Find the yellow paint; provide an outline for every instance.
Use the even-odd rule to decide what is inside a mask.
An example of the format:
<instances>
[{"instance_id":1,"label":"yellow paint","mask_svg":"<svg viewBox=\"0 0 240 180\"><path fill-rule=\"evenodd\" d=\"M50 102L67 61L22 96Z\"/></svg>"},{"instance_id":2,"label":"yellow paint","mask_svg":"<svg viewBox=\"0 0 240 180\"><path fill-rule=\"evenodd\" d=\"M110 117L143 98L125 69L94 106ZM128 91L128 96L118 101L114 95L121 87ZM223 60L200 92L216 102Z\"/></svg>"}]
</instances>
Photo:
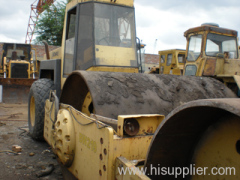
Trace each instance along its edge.
<instances>
[{"instance_id":1,"label":"yellow paint","mask_svg":"<svg viewBox=\"0 0 240 180\"><path fill-rule=\"evenodd\" d=\"M99 65L103 65L107 66L108 65L115 66L137 66L136 55L135 49L133 48L116 47L112 46L106 46L96 45L95 50L96 48L96 64ZM136 64L132 65L131 63L132 60Z\"/></svg>"}]
</instances>

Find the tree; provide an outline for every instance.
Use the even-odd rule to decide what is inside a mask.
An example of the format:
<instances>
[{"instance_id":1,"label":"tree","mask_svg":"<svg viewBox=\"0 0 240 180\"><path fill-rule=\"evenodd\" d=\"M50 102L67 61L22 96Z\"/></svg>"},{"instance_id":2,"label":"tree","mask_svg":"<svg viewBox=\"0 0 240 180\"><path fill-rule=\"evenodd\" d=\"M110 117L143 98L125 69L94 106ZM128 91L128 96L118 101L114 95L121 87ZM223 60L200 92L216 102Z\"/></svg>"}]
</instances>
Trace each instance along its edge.
<instances>
[{"instance_id":1,"label":"tree","mask_svg":"<svg viewBox=\"0 0 240 180\"><path fill-rule=\"evenodd\" d=\"M68 2L57 2L56 4L49 6L50 5L46 5L42 8L44 8L44 11L40 16L36 25L36 28L35 33L37 36L34 41L35 44L39 44L40 43L44 40L48 42L49 45L52 45L61 46L63 30L64 22L65 11L66 5L69 1L69 0L66 1Z\"/></svg>"}]
</instances>

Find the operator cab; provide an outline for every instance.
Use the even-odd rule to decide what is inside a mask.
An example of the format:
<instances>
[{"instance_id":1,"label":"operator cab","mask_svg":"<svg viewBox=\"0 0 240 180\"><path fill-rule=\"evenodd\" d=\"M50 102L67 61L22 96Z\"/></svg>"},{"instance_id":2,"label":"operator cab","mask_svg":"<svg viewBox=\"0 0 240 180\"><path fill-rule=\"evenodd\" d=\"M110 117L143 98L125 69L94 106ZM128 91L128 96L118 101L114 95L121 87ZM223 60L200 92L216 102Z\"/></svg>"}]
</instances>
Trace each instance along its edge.
<instances>
[{"instance_id":1,"label":"operator cab","mask_svg":"<svg viewBox=\"0 0 240 180\"><path fill-rule=\"evenodd\" d=\"M112 3L95 2L92 1L78 4L73 8L69 9L67 15L67 24L65 25L66 29L64 42L65 46L64 53L63 76L66 77L74 70L106 70L110 67L128 67L138 71L138 64L136 50L135 18L134 13L134 8L130 6L125 6ZM106 69L100 69L104 67Z\"/></svg>"},{"instance_id":2,"label":"operator cab","mask_svg":"<svg viewBox=\"0 0 240 180\"><path fill-rule=\"evenodd\" d=\"M224 72L223 66L225 60L237 59L239 58L238 47L237 35L237 31L227 29L219 27L217 24L210 23L202 24L202 26L189 29L183 34L187 39L187 55L185 69L185 75L208 76L214 76L218 74L223 74Z\"/></svg>"},{"instance_id":3,"label":"operator cab","mask_svg":"<svg viewBox=\"0 0 240 180\"><path fill-rule=\"evenodd\" d=\"M186 51L182 49L169 49L171 50L167 50L159 51L160 65L159 63L160 72L158 73L163 74L170 74L179 75L183 75L183 70L185 62L185 55Z\"/></svg>"},{"instance_id":4,"label":"operator cab","mask_svg":"<svg viewBox=\"0 0 240 180\"><path fill-rule=\"evenodd\" d=\"M1 60L2 64L3 63L3 59L5 56L8 63L11 60L23 60L30 61L31 57L31 45L27 44L22 44L8 43L4 43L3 46L3 52Z\"/></svg>"}]
</instances>

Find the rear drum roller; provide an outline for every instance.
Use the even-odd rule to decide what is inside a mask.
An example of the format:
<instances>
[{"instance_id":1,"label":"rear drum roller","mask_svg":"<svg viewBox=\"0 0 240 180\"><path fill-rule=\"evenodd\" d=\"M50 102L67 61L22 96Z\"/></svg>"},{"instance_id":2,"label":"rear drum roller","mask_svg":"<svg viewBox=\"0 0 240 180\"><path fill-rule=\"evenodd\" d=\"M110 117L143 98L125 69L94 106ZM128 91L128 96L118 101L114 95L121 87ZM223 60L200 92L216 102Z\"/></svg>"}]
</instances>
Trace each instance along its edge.
<instances>
[{"instance_id":1,"label":"rear drum roller","mask_svg":"<svg viewBox=\"0 0 240 180\"><path fill-rule=\"evenodd\" d=\"M54 90L55 88L53 81L49 79L39 79L33 83L30 89L28 101L28 121L29 133L32 138L36 140L43 140L43 132L44 122L45 106L45 102L49 97L50 90Z\"/></svg>"},{"instance_id":2,"label":"rear drum roller","mask_svg":"<svg viewBox=\"0 0 240 180\"><path fill-rule=\"evenodd\" d=\"M239 171L240 167L240 133L240 99L224 99L200 100L191 102L177 108L168 115L165 120L161 123L156 132L149 147L145 165L147 169L147 173L151 179L161 179L165 180L178 179L189 179L193 180L198 179L216 180L221 179L239 179L240 175Z\"/></svg>"}]
</instances>

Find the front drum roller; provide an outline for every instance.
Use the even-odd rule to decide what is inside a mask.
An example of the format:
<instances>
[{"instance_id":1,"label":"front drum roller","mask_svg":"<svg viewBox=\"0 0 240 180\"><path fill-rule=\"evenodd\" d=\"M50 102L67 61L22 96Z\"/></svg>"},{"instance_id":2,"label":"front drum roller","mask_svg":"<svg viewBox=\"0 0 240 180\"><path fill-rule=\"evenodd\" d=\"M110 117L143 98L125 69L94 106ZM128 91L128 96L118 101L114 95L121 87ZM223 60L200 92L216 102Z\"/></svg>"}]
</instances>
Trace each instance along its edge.
<instances>
[{"instance_id":1,"label":"front drum roller","mask_svg":"<svg viewBox=\"0 0 240 180\"><path fill-rule=\"evenodd\" d=\"M223 84L216 80L211 78L193 77L187 76L165 75L120 73L118 72L103 72L81 71L74 71L66 80L62 92L60 100L60 103L68 104L88 115L92 113L110 118L117 119L118 115L149 114L161 114L166 115L172 111L172 110L180 105L190 101L200 99L236 97L234 93Z\"/></svg>"},{"instance_id":2,"label":"front drum roller","mask_svg":"<svg viewBox=\"0 0 240 180\"><path fill-rule=\"evenodd\" d=\"M157 130L151 142L145 164L147 169L147 173L151 179L161 179L165 180L178 179L192 179L190 180L201 179L213 180L222 179L240 179L240 125L240 99L213 99L211 100L200 100L191 102L179 107L170 113L160 125ZM177 171L173 172L177 167Z\"/></svg>"},{"instance_id":3,"label":"front drum roller","mask_svg":"<svg viewBox=\"0 0 240 180\"><path fill-rule=\"evenodd\" d=\"M36 140L40 140L40 141L44 139L43 136L44 119L45 111L45 102L49 97L50 90L54 90L55 86L52 80L48 79L39 79L33 83L30 89L28 100L28 121L29 133L32 138Z\"/></svg>"}]
</instances>

